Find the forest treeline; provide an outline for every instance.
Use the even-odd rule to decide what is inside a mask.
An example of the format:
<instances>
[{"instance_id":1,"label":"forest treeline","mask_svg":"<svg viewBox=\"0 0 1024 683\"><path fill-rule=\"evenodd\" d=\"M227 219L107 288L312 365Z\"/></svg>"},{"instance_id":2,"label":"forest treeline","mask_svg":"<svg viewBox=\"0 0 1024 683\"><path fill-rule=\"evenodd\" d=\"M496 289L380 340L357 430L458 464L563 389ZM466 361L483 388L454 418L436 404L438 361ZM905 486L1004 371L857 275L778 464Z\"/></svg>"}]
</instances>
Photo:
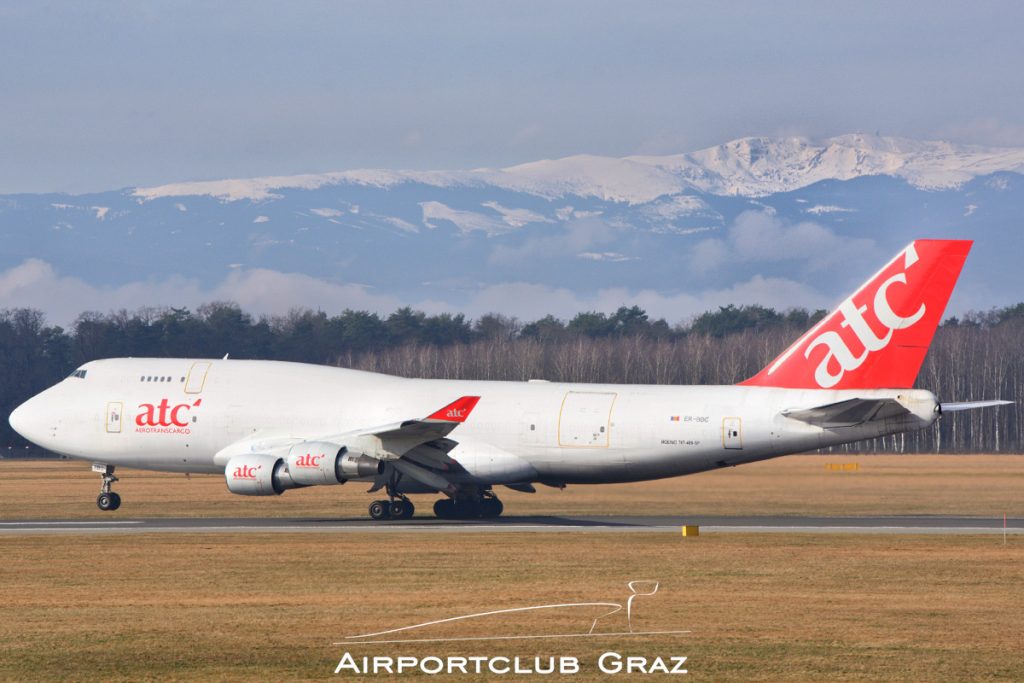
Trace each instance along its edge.
<instances>
[{"instance_id":1,"label":"forest treeline","mask_svg":"<svg viewBox=\"0 0 1024 683\"><path fill-rule=\"evenodd\" d=\"M405 307L385 316L349 309L336 316L300 309L288 315L255 317L231 303L210 303L194 311L176 308L82 314L68 329L48 324L42 313L29 309L0 310L0 409L5 417L20 402L54 383L90 359L125 356L275 359L334 365L414 377L507 380L546 379L552 381L668 384L731 384L753 375L826 313L794 309L783 312L759 306L725 306L678 325L651 319L640 307L623 307L614 313L582 312L566 322L551 316L527 323L495 313L471 320L460 314L430 315ZM940 327L918 379L918 386L932 390L943 400L1024 399L1024 308L1024 303L947 319ZM850 447L858 452L1024 452L1024 410L1014 406L946 415L934 428ZM26 445L2 419L0 441L4 451L21 451Z\"/></svg>"}]
</instances>

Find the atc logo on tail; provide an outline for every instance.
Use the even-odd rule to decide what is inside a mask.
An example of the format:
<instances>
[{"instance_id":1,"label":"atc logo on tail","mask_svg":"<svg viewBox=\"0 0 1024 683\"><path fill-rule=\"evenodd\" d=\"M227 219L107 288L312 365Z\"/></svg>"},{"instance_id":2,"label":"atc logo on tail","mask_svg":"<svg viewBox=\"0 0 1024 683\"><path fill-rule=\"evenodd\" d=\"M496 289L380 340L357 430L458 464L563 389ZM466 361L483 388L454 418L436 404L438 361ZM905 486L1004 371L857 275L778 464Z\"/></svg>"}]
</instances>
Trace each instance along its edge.
<instances>
[{"instance_id":1,"label":"atc logo on tail","mask_svg":"<svg viewBox=\"0 0 1024 683\"><path fill-rule=\"evenodd\" d=\"M917 240L909 245L880 271L758 374L741 384L753 386L818 389L911 388L973 242L962 240Z\"/></svg>"}]
</instances>

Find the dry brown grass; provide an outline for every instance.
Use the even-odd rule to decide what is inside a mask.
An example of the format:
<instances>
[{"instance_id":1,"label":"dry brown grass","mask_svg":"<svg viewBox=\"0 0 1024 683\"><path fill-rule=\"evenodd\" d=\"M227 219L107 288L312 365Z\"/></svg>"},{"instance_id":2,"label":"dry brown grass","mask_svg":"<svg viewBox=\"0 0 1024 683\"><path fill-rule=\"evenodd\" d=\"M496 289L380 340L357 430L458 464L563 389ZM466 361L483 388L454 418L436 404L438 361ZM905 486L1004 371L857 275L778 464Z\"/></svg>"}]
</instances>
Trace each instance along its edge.
<instances>
[{"instance_id":1,"label":"dry brown grass","mask_svg":"<svg viewBox=\"0 0 1024 683\"><path fill-rule=\"evenodd\" d=\"M611 514L810 514L833 515L882 514L959 514L991 517L1024 515L1024 456L794 456L681 478L625 485L572 486L563 491L542 487L537 494L523 494L499 488L508 515ZM119 469L122 479L115 488L125 498L119 516L307 516L364 517L369 500L364 483L290 491L275 498L247 498L229 494L221 476L185 476ZM89 471L88 462L0 461L0 518L68 518L95 517L99 477ZM857 472L827 472L824 465L828 463L856 462L860 468ZM434 497L418 496L414 498L426 514Z\"/></svg>"},{"instance_id":2,"label":"dry brown grass","mask_svg":"<svg viewBox=\"0 0 1024 683\"><path fill-rule=\"evenodd\" d=\"M638 629L692 629L692 635L678 637L420 645L360 645L347 648L355 654L576 655L586 668L575 680L595 680L595 659L605 650L647 655L687 654L691 680L902 680L907 681L1024 680L1024 590L1020 587L1024 543L987 536L758 535L724 534L685 539L667 534L355 534L254 535L0 536L5 572L0 591L0 678L20 681L177 679L181 680L328 679L344 648L331 645L347 634L486 609L575 600L623 600L626 580L648 578L662 581L660 594L637 602ZM470 635L588 628L586 618L569 623L534 613L506 626L489 623L473 627Z\"/></svg>"}]
</instances>

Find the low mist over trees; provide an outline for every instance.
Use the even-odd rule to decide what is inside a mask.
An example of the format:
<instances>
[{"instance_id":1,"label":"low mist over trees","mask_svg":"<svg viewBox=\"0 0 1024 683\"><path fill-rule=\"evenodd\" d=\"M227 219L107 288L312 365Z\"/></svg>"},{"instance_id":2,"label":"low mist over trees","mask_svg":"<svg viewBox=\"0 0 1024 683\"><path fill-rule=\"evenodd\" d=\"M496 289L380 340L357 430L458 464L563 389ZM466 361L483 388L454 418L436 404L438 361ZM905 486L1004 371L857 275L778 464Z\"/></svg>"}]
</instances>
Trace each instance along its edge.
<instances>
[{"instance_id":1,"label":"low mist over trees","mask_svg":"<svg viewBox=\"0 0 1024 683\"><path fill-rule=\"evenodd\" d=\"M218 357L273 359L337 365L413 377L509 380L545 379L553 381L669 384L731 384L753 375L826 313L797 309L781 312L759 306L727 306L699 315L687 324L671 325L663 319L653 320L639 307L622 307L614 313L582 312L566 322L550 316L527 323L493 313L472 321L461 314L428 314L405 307L385 316L349 309L336 316L305 310L278 317L253 317L231 303L210 303L194 311L173 308L82 314L69 330L48 325L41 312L25 309L0 310L0 408L5 418L18 403L54 383L88 360L109 357ZM917 383L935 392L941 400L1024 399L1024 303L946 320L939 329ZM1011 406L996 410L970 411L945 416L936 428L853 446L854 451L921 452L1024 452L1024 410ZM0 446L21 449L26 445L2 419Z\"/></svg>"}]
</instances>

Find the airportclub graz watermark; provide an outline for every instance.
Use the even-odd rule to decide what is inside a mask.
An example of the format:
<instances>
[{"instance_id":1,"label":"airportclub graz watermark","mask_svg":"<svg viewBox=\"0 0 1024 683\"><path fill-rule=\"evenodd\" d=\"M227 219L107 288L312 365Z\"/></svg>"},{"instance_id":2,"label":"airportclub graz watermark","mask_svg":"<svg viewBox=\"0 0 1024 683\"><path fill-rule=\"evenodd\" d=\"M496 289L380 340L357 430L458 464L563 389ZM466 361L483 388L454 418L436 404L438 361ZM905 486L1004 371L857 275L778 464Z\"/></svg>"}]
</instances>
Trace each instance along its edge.
<instances>
[{"instance_id":1,"label":"airportclub graz watermark","mask_svg":"<svg viewBox=\"0 0 1024 683\"><path fill-rule=\"evenodd\" d=\"M411 675L520 676L569 675L594 672L611 675L688 674L688 657L676 652L665 652L647 657L608 650L591 660L568 654L531 656L495 655L451 655L367 654L351 651L355 646L384 645L475 643L526 640L561 640L601 638L658 639L686 636L690 630L668 630L648 631L633 629L636 599L656 595L660 582L633 580L626 584L629 592L625 602L600 601L556 603L497 609L441 618L416 624L348 636L333 645L346 647L333 672L338 675L381 676ZM546 614L581 607L594 607L603 611L577 632L559 633L531 633L524 635L501 635L500 628L516 615L527 613ZM431 628L444 625L466 626L466 635L431 635ZM611 623L610 616L625 612L626 629L607 631L599 630L599 625ZM482 635L489 628L498 629L498 635Z\"/></svg>"}]
</instances>

